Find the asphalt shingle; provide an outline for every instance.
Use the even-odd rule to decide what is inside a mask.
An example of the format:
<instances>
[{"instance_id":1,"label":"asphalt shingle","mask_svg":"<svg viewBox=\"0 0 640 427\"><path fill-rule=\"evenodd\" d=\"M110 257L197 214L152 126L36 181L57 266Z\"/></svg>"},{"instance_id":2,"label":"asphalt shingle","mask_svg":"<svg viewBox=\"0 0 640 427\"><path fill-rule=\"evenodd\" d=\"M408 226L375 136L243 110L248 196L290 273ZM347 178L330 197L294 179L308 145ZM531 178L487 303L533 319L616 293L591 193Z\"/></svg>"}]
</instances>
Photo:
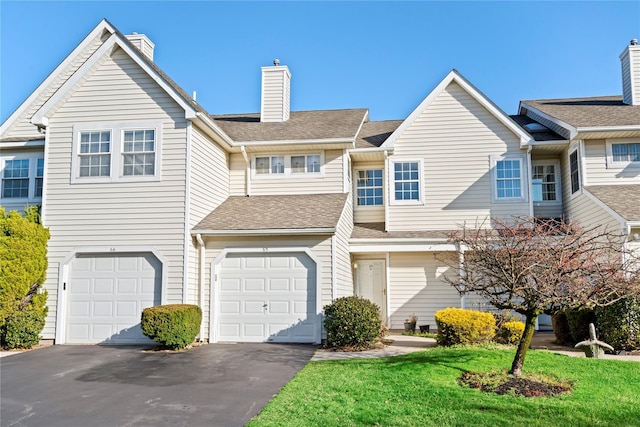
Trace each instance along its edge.
<instances>
[{"instance_id":1,"label":"asphalt shingle","mask_svg":"<svg viewBox=\"0 0 640 427\"><path fill-rule=\"evenodd\" d=\"M598 185L585 187L585 189L595 196L621 216L628 221L640 221L640 184L627 184L625 185Z\"/></svg>"}]
</instances>

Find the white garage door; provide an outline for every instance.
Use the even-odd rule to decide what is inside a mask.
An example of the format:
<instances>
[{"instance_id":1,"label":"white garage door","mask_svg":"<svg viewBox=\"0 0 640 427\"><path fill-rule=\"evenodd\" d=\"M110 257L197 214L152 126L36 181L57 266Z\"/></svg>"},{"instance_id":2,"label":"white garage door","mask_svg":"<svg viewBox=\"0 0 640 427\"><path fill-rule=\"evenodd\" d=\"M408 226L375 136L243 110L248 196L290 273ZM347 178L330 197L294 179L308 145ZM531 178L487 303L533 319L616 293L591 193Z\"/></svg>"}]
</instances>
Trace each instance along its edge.
<instances>
[{"instance_id":1,"label":"white garage door","mask_svg":"<svg viewBox=\"0 0 640 427\"><path fill-rule=\"evenodd\" d=\"M218 322L218 341L257 342L315 342L319 331L318 318L316 311L316 263L303 253L284 253L282 254L230 254L221 262L220 279L220 287L218 291L219 309L217 314Z\"/></svg>"},{"instance_id":2,"label":"white garage door","mask_svg":"<svg viewBox=\"0 0 640 427\"><path fill-rule=\"evenodd\" d=\"M141 309L160 304L161 282L161 264L153 254L109 254L99 255L90 255L80 255L72 262L67 287L66 343L75 344L101 343L108 344L136 344L153 342L142 334L140 326Z\"/></svg>"}]
</instances>

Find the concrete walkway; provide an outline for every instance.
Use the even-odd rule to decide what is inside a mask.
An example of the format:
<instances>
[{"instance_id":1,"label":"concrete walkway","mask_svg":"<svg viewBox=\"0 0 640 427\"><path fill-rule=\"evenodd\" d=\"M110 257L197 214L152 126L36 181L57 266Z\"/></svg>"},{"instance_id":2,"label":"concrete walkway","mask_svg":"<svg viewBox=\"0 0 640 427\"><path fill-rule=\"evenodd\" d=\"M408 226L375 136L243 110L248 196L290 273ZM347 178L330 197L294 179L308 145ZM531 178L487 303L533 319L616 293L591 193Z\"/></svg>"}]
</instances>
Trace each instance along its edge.
<instances>
[{"instance_id":1,"label":"concrete walkway","mask_svg":"<svg viewBox=\"0 0 640 427\"><path fill-rule=\"evenodd\" d=\"M407 354L435 347L437 345L435 339L401 335L397 334L392 334L387 337L394 342L385 348L356 352L341 352L329 351L321 349L317 350L311 359L312 361L353 359L364 358L377 358ZM573 357L586 357L584 353L580 350L572 347L562 346L554 343L555 337L553 332L537 332L534 337L530 348L536 350L546 350ZM612 355L606 354L603 359L640 362L640 355Z\"/></svg>"}]
</instances>

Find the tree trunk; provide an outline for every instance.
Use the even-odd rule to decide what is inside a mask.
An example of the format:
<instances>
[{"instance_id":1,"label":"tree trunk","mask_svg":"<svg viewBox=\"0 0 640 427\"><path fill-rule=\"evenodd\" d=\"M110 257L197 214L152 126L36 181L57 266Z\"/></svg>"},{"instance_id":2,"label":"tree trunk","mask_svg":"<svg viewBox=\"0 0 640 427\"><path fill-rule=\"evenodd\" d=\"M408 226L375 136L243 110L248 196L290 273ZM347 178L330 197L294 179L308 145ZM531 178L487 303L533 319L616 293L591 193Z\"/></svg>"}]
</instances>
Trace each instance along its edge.
<instances>
[{"instance_id":1,"label":"tree trunk","mask_svg":"<svg viewBox=\"0 0 640 427\"><path fill-rule=\"evenodd\" d=\"M522 373L522 369L526 353L530 345L535 329L536 320L539 315L536 313L526 313L525 328L513 361L511 369L509 373L517 377L519 377Z\"/></svg>"}]
</instances>

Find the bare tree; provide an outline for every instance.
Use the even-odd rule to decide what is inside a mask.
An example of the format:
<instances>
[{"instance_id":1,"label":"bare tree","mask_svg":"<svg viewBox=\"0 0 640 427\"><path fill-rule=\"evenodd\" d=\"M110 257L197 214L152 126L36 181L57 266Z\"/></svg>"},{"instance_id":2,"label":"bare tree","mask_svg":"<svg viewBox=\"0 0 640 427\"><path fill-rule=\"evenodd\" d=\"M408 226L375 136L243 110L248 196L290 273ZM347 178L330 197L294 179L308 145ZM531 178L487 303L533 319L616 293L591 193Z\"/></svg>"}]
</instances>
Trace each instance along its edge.
<instances>
[{"instance_id":1,"label":"bare tree","mask_svg":"<svg viewBox=\"0 0 640 427\"><path fill-rule=\"evenodd\" d=\"M636 255L625 248L623 236L610 232L602 227L584 228L575 222L553 221L542 222L531 217L517 217L510 221L494 221L490 229L481 224L473 229L465 226L451 235L450 239L460 250L460 260L444 260L457 274L445 278L462 294L476 294L497 308L514 310L525 317L525 329L514 358L510 373L517 377L521 374L525 356L533 335L537 317L542 313L553 314L565 309L608 305L626 297L639 295L640 281Z\"/></svg>"}]
</instances>

